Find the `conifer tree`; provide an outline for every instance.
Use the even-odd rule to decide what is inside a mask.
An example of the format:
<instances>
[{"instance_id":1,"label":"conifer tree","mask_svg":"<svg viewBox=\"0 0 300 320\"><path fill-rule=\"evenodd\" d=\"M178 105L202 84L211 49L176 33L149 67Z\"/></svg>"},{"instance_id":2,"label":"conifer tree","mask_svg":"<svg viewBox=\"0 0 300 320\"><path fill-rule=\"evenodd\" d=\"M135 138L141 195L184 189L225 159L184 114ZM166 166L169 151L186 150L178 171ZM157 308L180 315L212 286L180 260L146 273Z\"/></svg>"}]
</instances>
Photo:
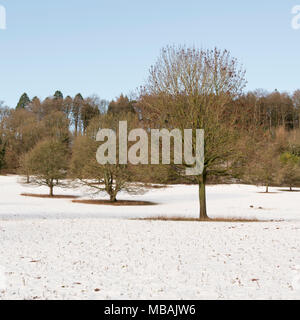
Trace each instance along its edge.
<instances>
[{"instance_id":1,"label":"conifer tree","mask_svg":"<svg viewBox=\"0 0 300 320\"><path fill-rule=\"evenodd\" d=\"M31 101L28 96L27 93L24 93L20 98L20 99L16 107L16 109L23 109L30 104Z\"/></svg>"},{"instance_id":2,"label":"conifer tree","mask_svg":"<svg viewBox=\"0 0 300 320\"><path fill-rule=\"evenodd\" d=\"M64 98L62 92L58 90L57 90L54 95L54 98L57 99L63 99Z\"/></svg>"}]
</instances>

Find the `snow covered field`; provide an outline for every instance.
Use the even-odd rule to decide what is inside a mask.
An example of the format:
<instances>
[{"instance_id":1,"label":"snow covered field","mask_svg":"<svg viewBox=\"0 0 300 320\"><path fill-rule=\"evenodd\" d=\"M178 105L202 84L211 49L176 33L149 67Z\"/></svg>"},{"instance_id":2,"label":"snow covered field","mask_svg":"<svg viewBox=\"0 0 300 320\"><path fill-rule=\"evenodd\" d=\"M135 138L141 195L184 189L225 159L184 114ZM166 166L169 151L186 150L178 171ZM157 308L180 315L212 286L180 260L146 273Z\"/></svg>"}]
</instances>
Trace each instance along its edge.
<instances>
[{"instance_id":1,"label":"snow covered field","mask_svg":"<svg viewBox=\"0 0 300 320\"><path fill-rule=\"evenodd\" d=\"M19 176L0 177L1 196L0 201L0 299L187 299L300 299L300 192L284 192L271 187L272 194L259 193L263 188L239 185L208 186L208 209L211 217L233 217L277 220L273 222L242 223L135 221L126 219L159 216L175 216L198 217L197 186L179 186L153 190L142 196L121 195L120 199L131 199L158 202L157 206L137 207L117 207L76 204L67 199L46 199L22 197L19 193L47 193L47 189L24 186L18 183ZM56 190L56 194L73 194L88 198L87 190Z\"/></svg>"}]
</instances>

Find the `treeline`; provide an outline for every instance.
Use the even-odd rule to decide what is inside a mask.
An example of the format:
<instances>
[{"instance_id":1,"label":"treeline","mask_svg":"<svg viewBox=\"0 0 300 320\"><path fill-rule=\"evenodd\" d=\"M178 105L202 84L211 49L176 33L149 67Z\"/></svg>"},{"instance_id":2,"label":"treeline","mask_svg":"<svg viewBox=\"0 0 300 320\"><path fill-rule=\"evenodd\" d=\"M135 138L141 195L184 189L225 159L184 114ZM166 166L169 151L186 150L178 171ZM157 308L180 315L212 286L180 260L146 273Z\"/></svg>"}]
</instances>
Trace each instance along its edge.
<instances>
[{"instance_id":1,"label":"treeline","mask_svg":"<svg viewBox=\"0 0 300 320\"><path fill-rule=\"evenodd\" d=\"M107 119L107 115L113 115L114 120L132 120L132 115L136 116L136 127L144 126L144 122L141 118L140 101L130 99L123 95L111 102L101 99L96 96L84 98L79 93L73 98L69 96L64 98L62 92L58 91L52 96L47 98L43 101L36 97L30 100L26 93L23 94L16 108L12 109L0 104L0 166L2 173L19 173L25 155L30 151L40 142L49 139L55 139L63 143L69 148L66 157L70 157L72 150L83 137L94 137L96 132ZM244 168L244 174L241 180L252 183L258 183L269 186L286 182L289 187L299 186L300 179L293 169L290 180L286 177L280 181L281 176L278 172L280 165L279 157L281 162L298 161L293 157L300 157L299 119L300 115L300 90L295 91L293 95L278 92L268 93L261 90L257 90L243 95L236 100L231 101L228 107L236 112L238 125L241 130L252 130L252 136L259 134L255 143L257 152L248 156L248 163ZM172 168L162 167L156 167L160 174L153 174L153 166L148 169L142 169L147 175L144 180L148 182L179 183L190 183L186 178L172 173ZM228 182L225 177L213 177L211 182ZM143 180L139 171L138 179ZM241 178L241 173L234 176ZM116 126L117 121L113 125L111 120L110 125ZM233 181L231 176L229 181Z\"/></svg>"},{"instance_id":2,"label":"treeline","mask_svg":"<svg viewBox=\"0 0 300 320\"><path fill-rule=\"evenodd\" d=\"M74 97L64 97L60 91L42 101L36 97L30 99L27 94L23 94L16 108L0 107L0 168L3 173L19 173L25 176L27 182L48 186L52 196L54 187L65 184L67 179L73 183L86 185L100 192L106 192L112 201L116 201L118 192L124 190L131 192L141 192L146 183L199 183L199 194L201 205L201 218L206 220L205 186L207 182L222 183L234 182L253 183L266 186L279 185L291 188L300 186L300 89L291 94L276 91L270 93L260 90L244 93L245 81L245 72L227 50L222 51L217 49L204 51L191 48L173 46L164 48L156 64L150 69L148 81L139 91L134 100L122 95L111 103L96 96L84 98L80 93ZM189 177L182 174L189 164L175 165L115 165L100 165L96 160L96 154L99 143L95 142L99 128L109 128L118 130L118 122L122 120L127 120L129 128L186 129L197 129L201 128L205 130L205 161L203 174L195 177ZM194 141L191 149L195 152Z\"/></svg>"},{"instance_id":3,"label":"treeline","mask_svg":"<svg viewBox=\"0 0 300 320\"><path fill-rule=\"evenodd\" d=\"M243 95L235 101L239 105L239 109L247 115L244 119L246 121L265 128L270 130L274 128L283 127L288 130L300 128L300 89L291 94L284 92L282 93L277 90L271 93L263 90L257 90Z\"/></svg>"},{"instance_id":4,"label":"treeline","mask_svg":"<svg viewBox=\"0 0 300 320\"><path fill-rule=\"evenodd\" d=\"M122 190L138 193L143 191L138 185L133 186L129 183L142 179L142 171L129 165L112 165L100 166L96 160L96 154L99 144L95 142L95 137L100 128L104 127L117 129L119 120L128 120L133 129L139 125L139 118L134 106L136 102L123 95L113 101L109 102L96 96L84 98L79 93L73 98L68 95L65 99L61 91L56 91L54 95L42 101L36 97L31 100L25 92L22 96L16 108L12 109L1 105L0 110L0 165L1 173L21 174L26 177L24 182L48 186L50 195L54 195L54 186L64 186L66 183L65 179L75 180L96 190L106 192L110 197L111 201L116 201L117 193Z\"/></svg>"},{"instance_id":5,"label":"treeline","mask_svg":"<svg viewBox=\"0 0 300 320\"><path fill-rule=\"evenodd\" d=\"M65 99L61 92L57 91L53 96L49 97L42 101L36 97L30 100L26 93L22 95L18 104L14 109L3 106L3 102L0 108L0 120L2 160L1 169L11 173L15 172L20 166L20 161L24 155L29 151L40 141L50 138L55 138L70 145L76 136L84 134L91 120L96 116L106 112L109 104L106 100L102 100L95 96L84 99L81 94L77 94L73 99L68 95Z\"/></svg>"}]
</instances>

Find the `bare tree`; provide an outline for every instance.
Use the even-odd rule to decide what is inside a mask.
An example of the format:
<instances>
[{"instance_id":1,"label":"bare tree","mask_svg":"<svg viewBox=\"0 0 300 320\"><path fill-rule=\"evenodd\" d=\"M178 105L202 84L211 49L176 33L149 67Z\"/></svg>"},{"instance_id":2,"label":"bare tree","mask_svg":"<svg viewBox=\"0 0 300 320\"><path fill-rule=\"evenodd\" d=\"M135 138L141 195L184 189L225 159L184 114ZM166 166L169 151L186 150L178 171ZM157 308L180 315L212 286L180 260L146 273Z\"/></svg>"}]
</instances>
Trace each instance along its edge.
<instances>
[{"instance_id":1,"label":"bare tree","mask_svg":"<svg viewBox=\"0 0 300 320\"><path fill-rule=\"evenodd\" d=\"M281 185L288 186L292 192L293 187L297 187L300 186L300 129L287 132L283 135L282 140L283 140L280 145L280 151L282 151L280 158L280 168L278 176L278 181Z\"/></svg>"},{"instance_id":2,"label":"bare tree","mask_svg":"<svg viewBox=\"0 0 300 320\"><path fill-rule=\"evenodd\" d=\"M246 176L246 180L257 185L265 185L267 194L269 191L269 187L275 184L277 180L279 169L279 153L277 147L275 143L271 138L267 139L262 137L260 142L258 142L248 155L249 155L249 160L247 164Z\"/></svg>"},{"instance_id":3,"label":"bare tree","mask_svg":"<svg viewBox=\"0 0 300 320\"><path fill-rule=\"evenodd\" d=\"M228 51L212 50L199 50L194 48L178 47L173 46L163 49L157 63L151 68L147 84L142 89L138 105L141 111L143 119L150 126L184 129L205 129L205 163L203 173L195 178L199 185L200 219L204 220L208 219L206 204L206 182L209 175L228 174L229 159L234 155L235 145L234 141L237 136L235 129L237 112L227 105L240 95L245 85L244 71L238 64L236 59L232 58ZM193 139L193 151L197 150Z\"/></svg>"},{"instance_id":4,"label":"bare tree","mask_svg":"<svg viewBox=\"0 0 300 320\"><path fill-rule=\"evenodd\" d=\"M46 186L49 187L49 192L50 196L54 196L53 190L55 186L64 186L65 184L62 180L66 178L68 165L68 150L65 144L53 139L47 140L39 142L23 159L21 169L28 178L29 174L31 177L30 181L26 181L36 185Z\"/></svg>"},{"instance_id":5,"label":"bare tree","mask_svg":"<svg viewBox=\"0 0 300 320\"><path fill-rule=\"evenodd\" d=\"M300 186L300 157L288 152L286 152L281 155L280 159L281 163L281 167L279 172L278 179L280 184L289 187L290 191L292 191L294 186L295 187Z\"/></svg>"},{"instance_id":6,"label":"bare tree","mask_svg":"<svg viewBox=\"0 0 300 320\"><path fill-rule=\"evenodd\" d=\"M80 181L80 184L90 187L96 191L96 193L105 193L109 195L111 202L116 202L118 193L122 191L129 193L136 194L143 193L143 188L142 184L135 184L133 179L135 170L138 170L127 164L126 165L120 164L117 161L116 165L109 164L101 165L96 161L96 155L99 144L96 140L97 131L101 128L105 128L114 129L118 135L117 131L118 125L120 119L126 120L130 120L127 115L121 115L117 117L112 114L101 115L93 119L87 129L86 135L77 137L73 148L71 164L71 174L73 178Z\"/></svg>"},{"instance_id":7,"label":"bare tree","mask_svg":"<svg viewBox=\"0 0 300 320\"><path fill-rule=\"evenodd\" d=\"M293 103L296 111L297 117L298 125L297 129L298 127L300 130L300 90L296 90L293 95L292 100L293 98Z\"/></svg>"}]
</instances>

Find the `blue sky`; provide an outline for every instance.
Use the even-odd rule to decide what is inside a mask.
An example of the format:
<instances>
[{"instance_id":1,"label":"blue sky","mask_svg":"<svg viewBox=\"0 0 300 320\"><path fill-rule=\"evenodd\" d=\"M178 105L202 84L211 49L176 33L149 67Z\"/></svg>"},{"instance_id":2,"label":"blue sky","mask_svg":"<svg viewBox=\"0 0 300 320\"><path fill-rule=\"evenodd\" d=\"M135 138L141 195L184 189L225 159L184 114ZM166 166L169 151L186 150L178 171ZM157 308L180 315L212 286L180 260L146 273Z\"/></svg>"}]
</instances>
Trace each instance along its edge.
<instances>
[{"instance_id":1,"label":"blue sky","mask_svg":"<svg viewBox=\"0 0 300 320\"><path fill-rule=\"evenodd\" d=\"M84 96L97 94L104 99L112 99L122 92L128 94L142 84L146 78L149 67L154 63L162 46L170 44L183 44L206 48L218 47L227 49L242 62L247 71L248 89L263 88L269 90L277 89L291 91L300 87L300 30L293 30L291 26L292 15L291 11L293 6L300 5L300 0L254 0L250 1L232 0L180 0L153 0L149 1L139 0L113 0L109 1L95 0L53 0L49 1L27 0L0 0L0 5L5 6L7 13L7 30L0 30L0 100L4 100L9 106L14 107L22 93L26 92L32 97L36 95L43 98L52 94L59 88L65 95L74 95L80 91Z\"/></svg>"}]
</instances>

